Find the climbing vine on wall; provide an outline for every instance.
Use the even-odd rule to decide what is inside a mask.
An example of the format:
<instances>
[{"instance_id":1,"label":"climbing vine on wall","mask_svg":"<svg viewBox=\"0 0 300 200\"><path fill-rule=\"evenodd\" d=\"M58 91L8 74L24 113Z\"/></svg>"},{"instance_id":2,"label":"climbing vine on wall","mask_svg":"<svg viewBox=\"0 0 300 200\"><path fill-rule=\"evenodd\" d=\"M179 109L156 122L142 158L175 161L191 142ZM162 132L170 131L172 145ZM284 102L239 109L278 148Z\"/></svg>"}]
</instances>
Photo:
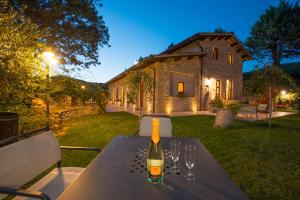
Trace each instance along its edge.
<instances>
[{"instance_id":1,"label":"climbing vine on wall","mask_svg":"<svg viewBox=\"0 0 300 200\"><path fill-rule=\"evenodd\" d=\"M143 86L145 95L148 101L152 101L153 97L153 93L155 85L153 77L152 77L147 73L143 71L131 71L126 75L125 84L128 92L127 94L127 98L129 103L131 103L135 104L137 99L138 99L139 91L142 84Z\"/></svg>"}]
</instances>

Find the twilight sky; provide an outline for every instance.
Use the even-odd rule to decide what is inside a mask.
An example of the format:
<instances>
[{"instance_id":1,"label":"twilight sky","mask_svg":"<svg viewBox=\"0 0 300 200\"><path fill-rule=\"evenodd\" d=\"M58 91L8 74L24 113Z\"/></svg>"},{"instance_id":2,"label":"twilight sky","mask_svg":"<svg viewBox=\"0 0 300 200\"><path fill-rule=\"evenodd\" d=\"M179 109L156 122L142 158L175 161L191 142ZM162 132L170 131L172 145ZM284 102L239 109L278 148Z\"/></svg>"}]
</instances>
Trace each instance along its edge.
<instances>
[{"instance_id":1,"label":"twilight sky","mask_svg":"<svg viewBox=\"0 0 300 200\"><path fill-rule=\"evenodd\" d=\"M242 41L246 39L250 32L251 27L268 6L273 5L278 6L279 0L200 0L121 0L102 0L103 6L100 11L109 30L110 39L109 43L111 47L102 48L99 53L101 65L73 74L76 78L94 82L105 82L112 78L123 71L133 65L135 61L141 56L146 56L150 54L157 54L166 49L170 43L177 43L198 32L213 32L215 28L220 26L229 31L234 31L237 37ZM252 61L244 62L243 71L250 71L256 63Z\"/></svg>"}]
</instances>

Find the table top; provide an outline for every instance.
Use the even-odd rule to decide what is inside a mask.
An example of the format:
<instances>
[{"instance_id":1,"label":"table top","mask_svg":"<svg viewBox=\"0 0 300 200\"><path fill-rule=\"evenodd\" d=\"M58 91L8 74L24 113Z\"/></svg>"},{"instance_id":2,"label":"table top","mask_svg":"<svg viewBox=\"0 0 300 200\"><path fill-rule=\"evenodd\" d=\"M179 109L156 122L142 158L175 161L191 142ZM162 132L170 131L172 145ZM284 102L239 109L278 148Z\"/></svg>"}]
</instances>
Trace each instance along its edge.
<instances>
[{"instance_id":1,"label":"table top","mask_svg":"<svg viewBox=\"0 0 300 200\"><path fill-rule=\"evenodd\" d=\"M245 195L227 174L207 150L198 140L190 138L180 138L181 144L181 153L178 165L181 171L178 174L170 172L170 166L172 162L168 152L170 141L175 138L160 138L165 151L165 170L162 184L152 184L147 182L146 159L146 150L150 141L150 137L132 136L117 136L112 140L94 160L90 163L86 169L71 186L67 188L58 200L91 200L98 199L105 200L122 199L124 200L141 199L145 200L150 199L222 199L248 199ZM196 176L196 181L186 181L183 176L188 170L185 165L184 160L184 144L191 144L196 145L197 149L196 161L192 171Z\"/></svg>"}]
</instances>

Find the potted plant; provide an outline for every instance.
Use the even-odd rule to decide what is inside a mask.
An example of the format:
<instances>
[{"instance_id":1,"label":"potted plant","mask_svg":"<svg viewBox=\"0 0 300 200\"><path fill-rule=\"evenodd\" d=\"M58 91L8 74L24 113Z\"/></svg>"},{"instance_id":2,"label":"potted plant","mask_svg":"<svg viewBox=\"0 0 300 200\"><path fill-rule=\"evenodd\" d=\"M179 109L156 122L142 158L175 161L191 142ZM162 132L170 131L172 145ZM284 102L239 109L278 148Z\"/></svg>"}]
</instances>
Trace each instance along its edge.
<instances>
[{"instance_id":1,"label":"potted plant","mask_svg":"<svg viewBox=\"0 0 300 200\"><path fill-rule=\"evenodd\" d=\"M229 104L225 105L222 100L218 99L212 102L213 106L217 109L216 115L215 122L214 126L216 127L227 128L232 126L233 122L239 108L239 104Z\"/></svg>"}]
</instances>

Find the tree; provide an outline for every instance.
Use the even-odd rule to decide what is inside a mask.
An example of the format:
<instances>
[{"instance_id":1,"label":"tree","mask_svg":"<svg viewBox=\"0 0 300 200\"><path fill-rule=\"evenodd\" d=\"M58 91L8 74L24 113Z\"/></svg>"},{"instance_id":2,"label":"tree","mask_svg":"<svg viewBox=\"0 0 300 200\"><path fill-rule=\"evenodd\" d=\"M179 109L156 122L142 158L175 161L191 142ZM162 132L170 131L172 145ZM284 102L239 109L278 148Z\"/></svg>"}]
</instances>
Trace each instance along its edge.
<instances>
[{"instance_id":1,"label":"tree","mask_svg":"<svg viewBox=\"0 0 300 200\"><path fill-rule=\"evenodd\" d=\"M173 41L172 43L168 45L168 49L172 48L174 45Z\"/></svg>"},{"instance_id":2,"label":"tree","mask_svg":"<svg viewBox=\"0 0 300 200\"><path fill-rule=\"evenodd\" d=\"M87 0L83 1L77 0L69 0L65 1L57 0L11 0L13 6L21 13L28 17L42 29L48 30L49 34L44 37L44 38L48 46L57 51L58 51L65 67L64 70L68 71L70 69L65 66L71 66L71 69L75 69L89 68L90 66L100 64L98 53L99 47L103 47L104 45L108 45L109 36L107 28L102 17L99 12L101 5L100 0Z\"/></svg>"},{"instance_id":3,"label":"tree","mask_svg":"<svg viewBox=\"0 0 300 200\"><path fill-rule=\"evenodd\" d=\"M45 46L42 39L46 33L44 32L30 20L21 15L11 8L8 0L2 0L0 3L0 68L0 103L1 107L15 106L21 104L30 104L32 99L44 94L44 89L45 73L41 66L40 58L38 57L39 53Z\"/></svg>"},{"instance_id":4,"label":"tree","mask_svg":"<svg viewBox=\"0 0 300 200\"><path fill-rule=\"evenodd\" d=\"M216 27L218 28L215 28L214 32L217 33L233 33L233 31L228 31L225 29L221 27Z\"/></svg>"},{"instance_id":5,"label":"tree","mask_svg":"<svg viewBox=\"0 0 300 200\"><path fill-rule=\"evenodd\" d=\"M279 66L282 59L287 58L294 58L300 56L300 9L298 1L296 3L292 4L284 0L280 0L279 7L270 6L265 12L253 26L250 35L247 39L245 43L248 49L252 54L255 59L259 60L264 61L268 59L275 65Z\"/></svg>"},{"instance_id":6,"label":"tree","mask_svg":"<svg viewBox=\"0 0 300 200\"><path fill-rule=\"evenodd\" d=\"M106 107L108 99L108 96L109 94L107 90L104 90L106 89L102 87L99 92L98 94L97 92L96 101L96 102L99 107L99 112L101 113L105 113L106 111Z\"/></svg>"},{"instance_id":7,"label":"tree","mask_svg":"<svg viewBox=\"0 0 300 200\"><path fill-rule=\"evenodd\" d=\"M51 84L50 88L51 98L52 98L58 101L61 97L69 96L75 98L80 98L84 101L91 99L95 100L94 101L99 98L99 94L106 91L102 84L96 83L87 82L82 80L76 79L68 76L58 75L59 76L55 76L51 77Z\"/></svg>"},{"instance_id":8,"label":"tree","mask_svg":"<svg viewBox=\"0 0 300 200\"><path fill-rule=\"evenodd\" d=\"M268 96L268 87L271 86L273 90L272 91L272 99L274 99L280 91L280 89L287 87L292 87L296 84L295 83L291 76L283 71L282 69L276 66L267 65L261 68L257 67L256 67L254 71L251 75L249 79L245 81L244 86L245 91L248 95L253 96L253 95L258 98Z\"/></svg>"},{"instance_id":9,"label":"tree","mask_svg":"<svg viewBox=\"0 0 300 200\"><path fill-rule=\"evenodd\" d=\"M248 49L252 54L255 59L265 62L267 60L271 61L272 67L279 66L283 58L294 58L300 56L300 10L299 3L291 4L288 1L280 0L279 7L270 6L265 12L253 26L250 35L247 39L245 43ZM269 117L271 120L272 112L272 81L274 78L271 73L266 75L269 83L268 89L269 107ZM266 70L266 72L272 72L272 70Z\"/></svg>"}]
</instances>

